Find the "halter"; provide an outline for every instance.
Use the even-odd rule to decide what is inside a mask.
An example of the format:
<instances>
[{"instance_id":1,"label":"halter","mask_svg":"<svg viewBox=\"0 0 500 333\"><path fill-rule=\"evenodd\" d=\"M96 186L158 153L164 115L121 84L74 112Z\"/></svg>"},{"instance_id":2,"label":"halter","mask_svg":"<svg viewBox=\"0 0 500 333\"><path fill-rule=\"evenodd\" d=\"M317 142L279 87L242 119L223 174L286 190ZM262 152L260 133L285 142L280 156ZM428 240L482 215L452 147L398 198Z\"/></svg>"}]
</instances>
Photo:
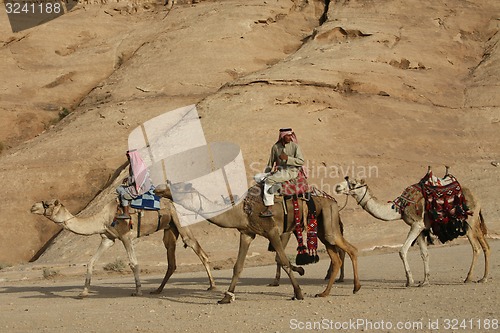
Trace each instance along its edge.
<instances>
[{"instance_id":1,"label":"halter","mask_svg":"<svg viewBox=\"0 0 500 333\"><path fill-rule=\"evenodd\" d=\"M357 204L364 208L366 206L366 202L365 205L361 205L361 203L364 199L366 196L368 192L368 188L367 184L361 185L353 188L349 182L349 178L347 175L345 178L349 191L351 191L359 189L364 187L365 189L365 191L363 195L359 201L357 199Z\"/></svg>"},{"instance_id":2,"label":"halter","mask_svg":"<svg viewBox=\"0 0 500 333\"><path fill-rule=\"evenodd\" d=\"M44 201L42 201L42 204L44 211L43 215L46 216L47 207L48 209L49 205Z\"/></svg>"},{"instance_id":3,"label":"halter","mask_svg":"<svg viewBox=\"0 0 500 333\"><path fill-rule=\"evenodd\" d=\"M49 204L44 201L42 201L42 205L44 209L44 211L43 215L47 217L48 217L46 213L47 213L47 209L51 206ZM52 221L57 224L61 224L65 227L67 227L67 222L77 217L75 216L73 216L68 219L64 221L60 222Z\"/></svg>"}]
</instances>

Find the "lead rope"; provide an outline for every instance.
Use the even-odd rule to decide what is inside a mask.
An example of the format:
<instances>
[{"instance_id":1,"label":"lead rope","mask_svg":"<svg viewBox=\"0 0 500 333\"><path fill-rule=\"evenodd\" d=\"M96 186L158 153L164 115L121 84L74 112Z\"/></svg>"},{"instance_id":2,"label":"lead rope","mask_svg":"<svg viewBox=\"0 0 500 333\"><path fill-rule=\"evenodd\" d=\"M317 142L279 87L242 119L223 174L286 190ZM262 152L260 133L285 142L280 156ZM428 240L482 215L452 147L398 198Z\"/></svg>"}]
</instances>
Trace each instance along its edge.
<instances>
[{"instance_id":1,"label":"lead rope","mask_svg":"<svg viewBox=\"0 0 500 333\"><path fill-rule=\"evenodd\" d=\"M342 208L339 209L339 212L343 210L346 206L348 202L349 194L345 194L346 198L344 205L343 204Z\"/></svg>"}]
</instances>

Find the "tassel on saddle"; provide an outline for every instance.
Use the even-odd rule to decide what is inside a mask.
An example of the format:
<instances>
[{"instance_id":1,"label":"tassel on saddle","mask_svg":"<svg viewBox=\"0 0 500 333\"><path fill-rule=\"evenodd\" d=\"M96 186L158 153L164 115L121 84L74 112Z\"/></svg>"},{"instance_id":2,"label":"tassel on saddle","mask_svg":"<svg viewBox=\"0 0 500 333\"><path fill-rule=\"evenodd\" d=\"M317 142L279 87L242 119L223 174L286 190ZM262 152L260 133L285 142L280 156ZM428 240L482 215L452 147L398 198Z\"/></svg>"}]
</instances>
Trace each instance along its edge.
<instances>
[{"instance_id":1,"label":"tassel on saddle","mask_svg":"<svg viewBox=\"0 0 500 333\"><path fill-rule=\"evenodd\" d=\"M299 200L295 195L292 199L294 219L295 229L293 231L298 243L296 259L296 265L305 265L318 262L319 261L319 257L317 253L317 247L318 243L317 238L317 227L316 210L314 202L312 199L305 201L304 210L302 217L307 220L306 229L307 227L307 241L305 246L303 235L300 207L298 200ZM285 212L284 224L285 222L284 230L287 229L286 223L287 217L286 210ZM273 252L275 251L271 244L268 245L268 250Z\"/></svg>"}]
</instances>

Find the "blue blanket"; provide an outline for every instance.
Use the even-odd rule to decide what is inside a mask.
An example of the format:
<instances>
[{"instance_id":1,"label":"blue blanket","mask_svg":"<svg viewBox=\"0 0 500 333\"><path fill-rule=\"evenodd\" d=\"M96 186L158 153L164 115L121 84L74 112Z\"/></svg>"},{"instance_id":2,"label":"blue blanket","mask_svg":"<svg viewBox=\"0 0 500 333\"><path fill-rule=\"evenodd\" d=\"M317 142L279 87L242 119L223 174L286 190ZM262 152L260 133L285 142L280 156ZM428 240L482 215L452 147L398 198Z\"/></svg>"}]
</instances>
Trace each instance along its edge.
<instances>
[{"instance_id":1,"label":"blue blanket","mask_svg":"<svg viewBox=\"0 0 500 333\"><path fill-rule=\"evenodd\" d=\"M131 207L136 209L153 210L159 210L160 208L160 197L155 195L153 191L151 191L137 197L133 200L131 202Z\"/></svg>"}]
</instances>

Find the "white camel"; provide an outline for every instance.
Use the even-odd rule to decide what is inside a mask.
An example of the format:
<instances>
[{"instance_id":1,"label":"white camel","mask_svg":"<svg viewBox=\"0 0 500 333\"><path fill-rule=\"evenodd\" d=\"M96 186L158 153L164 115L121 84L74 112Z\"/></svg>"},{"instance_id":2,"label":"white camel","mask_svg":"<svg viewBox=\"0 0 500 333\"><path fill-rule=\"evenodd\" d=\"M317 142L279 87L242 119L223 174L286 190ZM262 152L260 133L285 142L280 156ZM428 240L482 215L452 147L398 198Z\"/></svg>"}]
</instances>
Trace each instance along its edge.
<instances>
[{"instance_id":1,"label":"white camel","mask_svg":"<svg viewBox=\"0 0 500 333\"><path fill-rule=\"evenodd\" d=\"M411 273L407 258L407 252L416 239L417 241L424 264L424 279L420 286L424 286L429 284L429 256L424 231L428 231L431 226L431 220L424 208L425 200L423 196L415 198L402 212L397 211L394 207L393 203L385 201L381 202L374 197L365 180L353 180L346 177L345 181L336 185L336 192L339 194L344 194L353 196L361 207L370 214L379 220L389 221L401 219L410 226L410 231L399 253L403 263L406 274L406 287L410 286L414 284L414 280ZM472 247L473 253L472 262L466 278L464 282L471 282L474 267L481 248L484 253L485 264L484 275L478 282L487 282L489 270L489 266L490 248L485 237L487 230L481 211L480 205L469 189L462 187L462 191L467 201L467 205L474 214L468 218L468 227L466 235Z\"/></svg>"},{"instance_id":2,"label":"white camel","mask_svg":"<svg viewBox=\"0 0 500 333\"><path fill-rule=\"evenodd\" d=\"M132 296L142 295L138 264L133 243L134 234L129 227L128 219L113 223L117 212L118 204L115 199L103 207L100 212L88 217L73 216L57 198L49 201L36 202L31 209L31 213L44 216L65 229L77 234L86 236L100 234L101 242L97 251L87 264L85 286L79 297L85 297L89 295L89 291L93 268L96 262L104 252L114 245L116 239L122 241L127 253L130 266L134 274L136 289ZM162 197L160 212L144 210L141 219L141 231L145 236L160 230L164 230L163 242L167 251L168 267L164 278L159 287L151 293L160 294L165 285L176 269L176 259L175 255L176 245L179 233L185 245L191 247L200 259L206 270L210 285L209 290L216 287L213 279L208 261L208 257L188 227L181 227L171 201ZM131 220L138 227L137 214L131 214Z\"/></svg>"}]
</instances>

